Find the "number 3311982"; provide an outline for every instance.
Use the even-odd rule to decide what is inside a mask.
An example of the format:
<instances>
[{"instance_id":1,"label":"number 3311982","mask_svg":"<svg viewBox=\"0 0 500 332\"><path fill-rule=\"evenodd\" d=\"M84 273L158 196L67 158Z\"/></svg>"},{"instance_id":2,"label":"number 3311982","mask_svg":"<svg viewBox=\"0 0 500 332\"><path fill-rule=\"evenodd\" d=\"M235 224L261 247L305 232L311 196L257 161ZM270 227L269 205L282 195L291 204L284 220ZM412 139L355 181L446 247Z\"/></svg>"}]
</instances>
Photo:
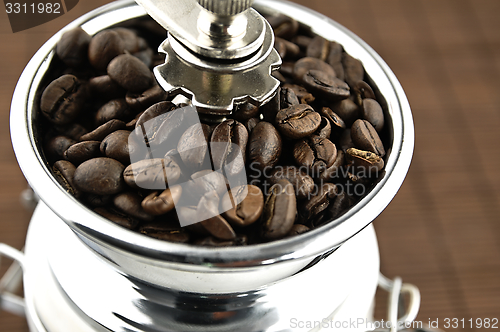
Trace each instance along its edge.
<instances>
[{"instance_id":1,"label":"number 3311982","mask_svg":"<svg viewBox=\"0 0 500 332\"><path fill-rule=\"evenodd\" d=\"M33 3L29 4L23 3L5 3L7 15L12 13L17 14L30 14L28 13L34 14L38 13L39 14L61 14L61 7L60 3L36 3L38 4Z\"/></svg>"}]
</instances>

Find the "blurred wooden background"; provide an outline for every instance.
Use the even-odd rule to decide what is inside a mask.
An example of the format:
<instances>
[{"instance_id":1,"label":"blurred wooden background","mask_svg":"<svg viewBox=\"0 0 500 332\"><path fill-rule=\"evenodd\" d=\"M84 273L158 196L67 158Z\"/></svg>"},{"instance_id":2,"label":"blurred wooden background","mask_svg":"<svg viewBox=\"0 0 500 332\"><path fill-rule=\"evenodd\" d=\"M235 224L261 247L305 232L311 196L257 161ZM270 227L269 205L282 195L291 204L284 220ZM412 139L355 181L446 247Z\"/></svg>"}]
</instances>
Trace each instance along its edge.
<instances>
[{"instance_id":1,"label":"blurred wooden background","mask_svg":"<svg viewBox=\"0 0 500 332\"><path fill-rule=\"evenodd\" d=\"M375 49L390 66L404 87L412 108L416 132L416 144L414 158L407 179L394 200L375 222L381 252L382 272L389 277L399 276L421 288L422 302L418 320L425 321L439 319L441 328L444 318L500 318L500 99L500 1L494 0L384 0L296 0L296 2L329 16L353 31ZM10 101L17 80L27 62L39 47L55 32L79 16L109 1L101 0L86 0L80 2L72 11L46 24L16 34L12 34L5 12L0 14L0 241L20 249L23 245L30 216L22 207L19 197L26 184L12 151L9 133L9 117ZM0 332L27 332L28 328L24 319L2 312L0 318ZM10 262L4 259L1 263L1 276ZM384 311L378 308L377 314L381 319ZM381 295L379 302L383 308L385 299Z\"/></svg>"}]
</instances>

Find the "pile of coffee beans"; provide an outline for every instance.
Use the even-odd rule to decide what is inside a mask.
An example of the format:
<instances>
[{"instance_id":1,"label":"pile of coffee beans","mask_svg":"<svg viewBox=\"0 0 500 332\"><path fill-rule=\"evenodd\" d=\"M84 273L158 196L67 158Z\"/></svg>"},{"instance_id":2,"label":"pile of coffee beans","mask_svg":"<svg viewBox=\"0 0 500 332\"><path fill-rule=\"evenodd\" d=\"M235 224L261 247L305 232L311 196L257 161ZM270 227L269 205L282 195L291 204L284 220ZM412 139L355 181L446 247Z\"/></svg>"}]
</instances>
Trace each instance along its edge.
<instances>
[{"instance_id":1,"label":"pile of coffee beans","mask_svg":"<svg viewBox=\"0 0 500 332\"><path fill-rule=\"evenodd\" d=\"M230 116L220 122L206 120L186 126L189 109L197 111L187 103L177 102L158 86L151 69L164 62L164 56L153 51L166 37L166 32L149 18L136 19L90 36L80 28L67 31L58 42L39 102L41 145L49 166L61 186L88 208L122 226L154 238L170 241L210 246L225 246L254 244L298 235L338 218L369 192L383 175L385 150L390 136L384 121L384 112L360 61L347 54L341 45L314 34L289 17L279 15L267 17L276 35L275 47L283 60L282 68L272 74L282 83L272 101L259 107L248 103L237 105ZM246 181L233 185L229 179L242 174Z\"/></svg>"}]
</instances>

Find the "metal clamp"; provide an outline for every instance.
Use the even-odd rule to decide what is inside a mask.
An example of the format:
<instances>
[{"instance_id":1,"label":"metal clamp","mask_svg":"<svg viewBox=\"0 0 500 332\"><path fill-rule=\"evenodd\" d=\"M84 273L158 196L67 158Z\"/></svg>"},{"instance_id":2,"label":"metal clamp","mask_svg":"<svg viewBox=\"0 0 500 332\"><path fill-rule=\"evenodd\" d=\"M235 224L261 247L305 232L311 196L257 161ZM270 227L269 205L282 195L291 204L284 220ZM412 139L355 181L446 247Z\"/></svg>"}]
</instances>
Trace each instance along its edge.
<instances>
[{"instance_id":1,"label":"metal clamp","mask_svg":"<svg viewBox=\"0 0 500 332\"><path fill-rule=\"evenodd\" d=\"M12 293L19 287L22 278L24 259L24 255L21 251L0 242L0 262L3 255L15 261L0 280L0 309L7 311L20 316L25 316L25 303L24 299Z\"/></svg>"}]
</instances>

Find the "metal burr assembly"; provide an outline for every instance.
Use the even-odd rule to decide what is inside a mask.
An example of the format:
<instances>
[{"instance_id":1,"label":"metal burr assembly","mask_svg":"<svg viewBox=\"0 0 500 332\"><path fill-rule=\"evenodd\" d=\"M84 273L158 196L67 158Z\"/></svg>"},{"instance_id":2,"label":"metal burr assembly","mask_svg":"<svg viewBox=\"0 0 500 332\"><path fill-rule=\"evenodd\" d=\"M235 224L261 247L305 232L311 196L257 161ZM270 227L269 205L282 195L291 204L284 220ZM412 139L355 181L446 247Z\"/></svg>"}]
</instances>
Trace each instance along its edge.
<instances>
[{"instance_id":1,"label":"metal burr assembly","mask_svg":"<svg viewBox=\"0 0 500 332\"><path fill-rule=\"evenodd\" d=\"M201 112L219 115L230 114L235 104L248 101L257 105L267 102L274 94L279 85L278 81L271 76L272 71L278 69L282 61L274 48L274 37L271 27L263 17L250 7L254 1L248 0L137 0L137 2L159 23L170 33L158 50L166 54L165 64L156 67L154 73L160 85L171 94L182 94L191 99Z\"/></svg>"}]
</instances>

